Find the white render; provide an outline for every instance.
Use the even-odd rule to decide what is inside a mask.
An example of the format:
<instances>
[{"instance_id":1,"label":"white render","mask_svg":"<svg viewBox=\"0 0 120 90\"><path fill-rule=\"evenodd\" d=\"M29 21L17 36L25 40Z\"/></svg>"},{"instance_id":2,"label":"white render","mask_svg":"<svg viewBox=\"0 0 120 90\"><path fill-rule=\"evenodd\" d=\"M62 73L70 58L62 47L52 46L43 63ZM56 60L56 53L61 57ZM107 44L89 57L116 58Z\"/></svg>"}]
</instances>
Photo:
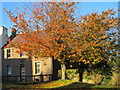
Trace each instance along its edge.
<instances>
[{"instance_id":1,"label":"white render","mask_svg":"<svg viewBox=\"0 0 120 90\"><path fill-rule=\"evenodd\" d=\"M2 48L4 46L8 39L7 31L7 27L6 29L3 25L1 28L0 26L0 48Z\"/></svg>"}]
</instances>

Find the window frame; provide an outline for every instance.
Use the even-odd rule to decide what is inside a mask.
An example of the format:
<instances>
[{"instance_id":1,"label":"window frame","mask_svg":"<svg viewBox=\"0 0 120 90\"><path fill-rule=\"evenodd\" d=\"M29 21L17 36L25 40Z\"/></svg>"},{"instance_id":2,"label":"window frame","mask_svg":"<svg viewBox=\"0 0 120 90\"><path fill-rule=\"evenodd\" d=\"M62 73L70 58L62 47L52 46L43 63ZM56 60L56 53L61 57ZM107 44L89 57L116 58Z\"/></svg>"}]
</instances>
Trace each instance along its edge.
<instances>
[{"instance_id":1,"label":"window frame","mask_svg":"<svg viewBox=\"0 0 120 90\"><path fill-rule=\"evenodd\" d=\"M41 74L41 62L35 62L35 74Z\"/></svg>"},{"instance_id":2,"label":"window frame","mask_svg":"<svg viewBox=\"0 0 120 90\"><path fill-rule=\"evenodd\" d=\"M7 67L7 75L10 76L11 76L12 72L12 66L10 65L6 65Z\"/></svg>"},{"instance_id":3,"label":"window frame","mask_svg":"<svg viewBox=\"0 0 120 90\"><path fill-rule=\"evenodd\" d=\"M7 49L7 58L11 57L11 49L9 49L11 48Z\"/></svg>"},{"instance_id":4,"label":"window frame","mask_svg":"<svg viewBox=\"0 0 120 90\"><path fill-rule=\"evenodd\" d=\"M23 53L20 53L20 57L21 57L25 56L25 52L21 52Z\"/></svg>"}]
</instances>

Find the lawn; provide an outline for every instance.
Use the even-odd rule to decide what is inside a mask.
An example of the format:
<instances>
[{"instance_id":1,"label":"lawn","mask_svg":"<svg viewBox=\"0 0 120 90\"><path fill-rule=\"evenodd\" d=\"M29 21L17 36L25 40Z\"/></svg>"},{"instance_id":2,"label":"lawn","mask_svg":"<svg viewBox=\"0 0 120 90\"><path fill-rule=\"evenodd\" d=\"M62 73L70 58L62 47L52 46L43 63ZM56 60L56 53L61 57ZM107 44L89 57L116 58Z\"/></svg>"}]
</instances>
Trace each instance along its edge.
<instances>
[{"instance_id":1,"label":"lawn","mask_svg":"<svg viewBox=\"0 0 120 90\"><path fill-rule=\"evenodd\" d=\"M6 88L23 88L21 89L26 88L115 88L120 90L120 87L112 86L102 85L98 85L87 83L74 82L70 80L57 80L55 81L47 82L36 84L30 84L26 85L18 84L7 83L3 83L3 89Z\"/></svg>"}]
</instances>

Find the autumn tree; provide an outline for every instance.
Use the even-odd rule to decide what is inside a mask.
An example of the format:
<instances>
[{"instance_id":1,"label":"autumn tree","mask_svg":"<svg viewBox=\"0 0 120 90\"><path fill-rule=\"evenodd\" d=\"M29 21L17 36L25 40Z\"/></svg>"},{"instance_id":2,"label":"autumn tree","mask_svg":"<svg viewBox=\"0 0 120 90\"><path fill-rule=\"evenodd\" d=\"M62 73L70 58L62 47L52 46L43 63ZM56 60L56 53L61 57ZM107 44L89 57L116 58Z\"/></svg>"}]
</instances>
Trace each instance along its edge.
<instances>
[{"instance_id":1,"label":"autumn tree","mask_svg":"<svg viewBox=\"0 0 120 90\"><path fill-rule=\"evenodd\" d=\"M117 53L117 47L115 43L116 41L115 37L117 36L117 30L115 32L115 29L117 29L118 19L114 17L114 15L116 12L111 9L108 9L108 11L104 11L100 14L94 12L94 13L86 15L81 17L78 24L78 30L75 34L74 38L73 39L74 41L72 49L74 49L75 52L76 50L75 54L71 55L70 59L71 58L73 58L73 63L75 59L76 62L80 62L79 69L78 68L80 75L81 73L80 78L81 76L80 80L82 83L82 77L84 70L86 67L86 65L91 67L96 64L103 61L110 62L110 57L114 56L116 52ZM114 33L113 32L112 30L114 30Z\"/></svg>"},{"instance_id":2,"label":"autumn tree","mask_svg":"<svg viewBox=\"0 0 120 90\"><path fill-rule=\"evenodd\" d=\"M5 9L10 19L15 25L12 27L16 28L12 30L17 30L18 34L17 36L21 37L18 39L20 40L14 40L14 42L10 42L10 45L16 48L18 48L21 50L18 52L27 52L27 55L35 57L43 57L47 56L52 57L60 62L61 67L62 71L62 79L65 79L65 74L66 68L65 63L66 65L66 60L70 60L68 58L68 56L73 52L71 48L71 43L74 43L74 41L70 39L74 38L73 37L73 32L75 32L76 24L74 17L73 18L75 7L76 2L39 2L32 4L31 5L32 8L29 7L29 6L26 8L21 12L15 12L14 15L10 12Z\"/></svg>"},{"instance_id":3,"label":"autumn tree","mask_svg":"<svg viewBox=\"0 0 120 90\"><path fill-rule=\"evenodd\" d=\"M79 71L82 72L84 71L83 65L86 64L90 65L98 63L105 60L108 61L109 56L112 56L113 53L115 53L115 46L114 41L111 37L111 41L110 38L113 34L107 35L109 34L106 34L110 29L115 27L117 23L117 19L111 16L116 13L114 11L110 9L107 11L102 12L102 14L94 13L90 14L80 17L80 19L76 21L75 20L75 14L74 12L76 3L74 2L38 2L31 5L31 9L29 6L25 8L22 12L15 12L14 15L10 12L6 10L7 13L10 18L11 21L15 23L13 31L16 29L20 38L20 40L14 40L14 43L11 42L11 46L15 46L13 47L18 48L21 50L18 52L28 52L27 54L30 56L39 57L43 57L48 56L53 57L60 62L62 71L62 79L65 79L66 63L67 60L70 60L70 62L81 62L82 65L80 65Z\"/></svg>"}]
</instances>

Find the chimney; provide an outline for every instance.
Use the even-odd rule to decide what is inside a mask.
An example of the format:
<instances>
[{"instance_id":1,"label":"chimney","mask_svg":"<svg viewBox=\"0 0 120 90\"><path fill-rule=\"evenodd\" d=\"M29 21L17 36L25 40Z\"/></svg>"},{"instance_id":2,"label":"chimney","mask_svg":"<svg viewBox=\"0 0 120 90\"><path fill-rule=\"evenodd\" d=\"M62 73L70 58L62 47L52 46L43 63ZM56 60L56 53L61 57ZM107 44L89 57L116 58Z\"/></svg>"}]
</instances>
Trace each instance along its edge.
<instances>
[{"instance_id":1,"label":"chimney","mask_svg":"<svg viewBox=\"0 0 120 90\"><path fill-rule=\"evenodd\" d=\"M0 26L0 35L7 34L7 27L6 29L3 25L1 28Z\"/></svg>"},{"instance_id":2,"label":"chimney","mask_svg":"<svg viewBox=\"0 0 120 90\"><path fill-rule=\"evenodd\" d=\"M16 31L18 31L14 28L11 28L10 33L11 36L14 37L16 36Z\"/></svg>"},{"instance_id":3,"label":"chimney","mask_svg":"<svg viewBox=\"0 0 120 90\"><path fill-rule=\"evenodd\" d=\"M16 31L18 31L14 28L11 28L10 31L10 40L12 40L16 35Z\"/></svg>"}]
</instances>

